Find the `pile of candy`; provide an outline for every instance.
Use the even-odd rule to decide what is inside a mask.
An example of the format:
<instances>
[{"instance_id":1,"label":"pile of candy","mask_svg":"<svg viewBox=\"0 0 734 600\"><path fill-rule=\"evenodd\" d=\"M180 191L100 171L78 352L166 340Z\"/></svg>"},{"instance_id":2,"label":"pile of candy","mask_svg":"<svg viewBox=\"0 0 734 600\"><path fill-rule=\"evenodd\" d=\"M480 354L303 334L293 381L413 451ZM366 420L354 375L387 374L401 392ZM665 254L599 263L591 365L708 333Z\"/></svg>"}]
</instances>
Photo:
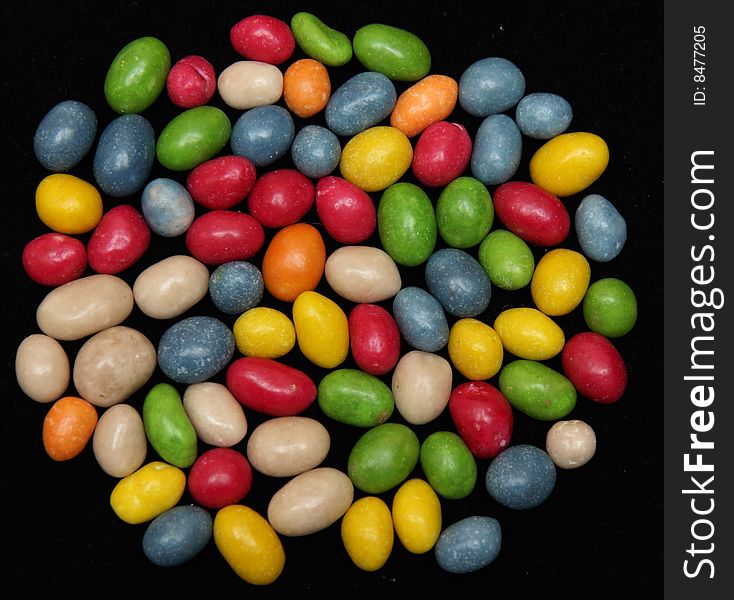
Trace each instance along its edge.
<instances>
[{"instance_id":1,"label":"pile of candy","mask_svg":"<svg viewBox=\"0 0 734 600\"><path fill-rule=\"evenodd\" d=\"M282 537L308 535L341 522L342 544L357 568L380 570L390 557L395 534L409 553L435 552L437 563L448 572L465 573L488 566L500 552L502 529L495 518L474 514L445 527L440 502L464 499L475 490L479 461L488 461L485 484L489 496L502 506L524 511L545 502L556 485L556 468L579 468L592 458L597 443L593 429L581 420L567 420L580 395L602 404L618 402L627 384L626 364L610 340L630 332L637 318L636 298L627 284L611 277L591 283L590 263L614 260L626 243L626 221L607 198L589 193L578 203L573 222L582 252L561 248L573 223L562 199L587 190L604 172L610 159L606 143L591 132L566 132L572 121L571 104L554 93L525 94L525 77L510 60L490 56L469 66L458 79L431 73L430 49L413 33L383 24L364 25L351 39L304 11L287 23L269 16L251 15L231 27L231 44L241 59L219 72L202 56L185 56L172 65L167 45L152 36L132 40L113 60L104 83L106 101L119 115L97 135L97 116L85 103L71 99L54 106L39 124L34 141L36 158L50 171L35 191L38 217L51 231L28 242L22 260L30 279L51 289L37 309L38 332L22 340L15 359L18 383L28 398L51 405L43 421L43 444L54 461L73 460L91 443L96 461L116 482L109 501L117 517L130 524L147 523L142 550L153 563L172 567L192 559L212 540L234 572L252 585L273 583L285 567ZM158 237L185 236L187 254L170 256L145 268L130 285L118 275L136 264ZM341 470L321 466L332 445L328 425L335 421L362 430ZM550 423L545 448L511 443L514 411ZM253 485L253 473L289 480L272 497L265 517L242 503ZM504 308L491 325L483 321L493 289L519 290L529 285L534 307ZM143 114L164 92L181 111L157 136ZM124 324L135 308L150 319L173 321L155 345L144 333ZM512 180L521 162L523 136L545 141L529 162L531 182ZM554 319L579 308L589 329L568 339ZM365 69L332 91L329 70L351 62L353 55ZM411 427L429 423L448 410L456 431L435 431L421 441ZM286 361L292 350L328 373L318 382ZM236 319L232 328L220 316L183 316L208 295L219 312ZM68 173L94 148L94 184ZM483 120L472 140L463 124L446 121L460 109ZM403 286L401 267L423 267L426 286ZM215 95L240 114L233 126L225 112L209 103ZM267 416L248 436L247 410ZM71 365L63 342L83 341ZM149 180L156 159L172 176ZM294 168L266 169L290 152ZM292 315L266 305L268 298L292 305ZM341 245L328 258L322 231ZM170 382L145 388L158 368ZM323 113L326 126L296 123ZM301 414L316 403L323 422ZM543 363L561 355L563 374ZM323 277L336 297L315 292ZM105 209L102 197L132 201ZM550 248L536 264L531 247ZM281 69L298 48L306 56ZM302 222L314 206L320 223ZM381 248L364 244L377 232ZM350 354L358 369L340 367ZM135 406L136 394L145 392L141 412ZM195 504L178 504L187 490ZM441 189L435 204L425 190ZM400 180L410 171L420 185ZM410 84L398 96L395 81ZM266 246L266 230L276 231Z\"/></svg>"}]
</instances>

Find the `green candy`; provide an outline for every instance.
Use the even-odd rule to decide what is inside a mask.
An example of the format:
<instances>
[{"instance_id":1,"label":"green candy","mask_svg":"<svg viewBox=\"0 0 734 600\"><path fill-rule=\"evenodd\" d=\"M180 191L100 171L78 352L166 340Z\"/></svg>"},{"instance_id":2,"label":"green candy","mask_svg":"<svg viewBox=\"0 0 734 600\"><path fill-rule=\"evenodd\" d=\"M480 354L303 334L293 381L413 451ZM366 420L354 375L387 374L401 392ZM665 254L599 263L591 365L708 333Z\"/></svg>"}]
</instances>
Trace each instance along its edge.
<instances>
[{"instance_id":1,"label":"green candy","mask_svg":"<svg viewBox=\"0 0 734 600\"><path fill-rule=\"evenodd\" d=\"M226 114L218 108L211 106L200 106L182 112L168 123L161 133L157 142L156 151L159 162L166 168L176 171L185 171L193 168L216 155L225 145L229 139L231 131L231 123Z\"/></svg>"},{"instance_id":2,"label":"green candy","mask_svg":"<svg viewBox=\"0 0 734 600\"><path fill-rule=\"evenodd\" d=\"M405 425L397 423L384 423L369 430L361 436L350 453L348 460L348 474L356 488L370 494L378 494L388 491L403 482L411 473L419 461L420 443L414 432Z\"/></svg>"},{"instance_id":3,"label":"green candy","mask_svg":"<svg viewBox=\"0 0 734 600\"><path fill-rule=\"evenodd\" d=\"M360 427L373 427L385 422L391 415L394 409L394 401L392 393L388 386L375 376L353 369L338 369L327 374L321 381L318 387L318 403L322 411L329 417L339 422Z\"/></svg>"},{"instance_id":4,"label":"green candy","mask_svg":"<svg viewBox=\"0 0 734 600\"><path fill-rule=\"evenodd\" d=\"M378 231L383 248L398 264L406 266L417 266L426 261L432 253L436 245L437 233L436 219L432 203L426 193L416 185L405 182L390 185L382 194L378 208Z\"/></svg>"},{"instance_id":5,"label":"green candy","mask_svg":"<svg viewBox=\"0 0 734 600\"><path fill-rule=\"evenodd\" d=\"M479 249L479 261L488 275L492 284L502 289L509 290L518 290L528 285L531 281L535 266L534 257L531 250L525 241L513 233L505 230L495 230L482 240Z\"/></svg>"},{"instance_id":6,"label":"green candy","mask_svg":"<svg viewBox=\"0 0 734 600\"><path fill-rule=\"evenodd\" d=\"M403 29L383 24L369 24L359 29L356 33L353 40L354 52L360 63L369 70L383 73L392 80L403 81L416 81L426 76L431 68L431 58L429 50L422 40L414 34Z\"/></svg>"},{"instance_id":7,"label":"green candy","mask_svg":"<svg viewBox=\"0 0 734 600\"><path fill-rule=\"evenodd\" d=\"M494 211L490 193L482 182L472 177L458 177L447 185L441 193L437 202L436 215L438 231L444 241L450 246L458 248L469 248L480 243L489 231L493 223Z\"/></svg>"},{"instance_id":8,"label":"green candy","mask_svg":"<svg viewBox=\"0 0 734 600\"><path fill-rule=\"evenodd\" d=\"M606 278L597 281L588 288L583 303L583 313L586 324L593 331L609 338L621 337L629 332L635 324L637 319L637 302L634 292L625 282L615 278Z\"/></svg>"},{"instance_id":9,"label":"green candy","mask_svg":"<svg viewBox=\"0 0 734 600\"><path fill-rule=\"evenodd\" d=\"M146 396L143 405L143 420L146 436L154 449L164 461L180 468L186 468L193 464L197 456L197 436L194 428L185 411L179 394L173 386L162 382L153 387Z\"/></svg>"},{"instance_id":10,"label":"green candy","mask_svg":"<svg viewBox=\"0 0 734 600\"><path fill-rule=\"evenodd\" d=\"M500 389L512 407L533 418L543 421L554 421L562 418L569 414L576 404L577 395L573 385L566 377L542 363L529 360L517 360L510 363L503 368L499 377L499 385Z\"/></svg>"},{"instance_id":11,"label":"green candy","mask_svg":"<svg viewBox=\"0 0 734 600\"><path fill-rule=\"evenodd\" d=\"M155 37L146 36L131 41L115 56L108 70L104 84L104 93L108 103L114 111L121 114L140 113L150 106L158 97L164 88L171 63L170 53L165 44Z\"/></svg>"},{"instance_id":12,"label":"green candy","mask_svg":"<svg viewBox=\"0 0 734 600\"><path fill-rule=\"evenodd\" d=\"M454 433L447 431L439 431L428 436L424 441L420 450L420 461L423 472L436 493L447 499L458 499L465 498L473 491L477 476L477 467L476 462L471 452L462 439Z\"/></svg>"},{"instance_id":13,"label":"green candy","mask_svg":"<svg viewBox=\"0 0 734 600\"><path fill-rule=\"evenodd\" d=\"M329 27L313 14L306 12L300 12L291 17L291 28L297 44L306 55L328 66L335 67L345 65L352 59L352 46L349 37L343 33Z\"/></svg>"}]
</instances>

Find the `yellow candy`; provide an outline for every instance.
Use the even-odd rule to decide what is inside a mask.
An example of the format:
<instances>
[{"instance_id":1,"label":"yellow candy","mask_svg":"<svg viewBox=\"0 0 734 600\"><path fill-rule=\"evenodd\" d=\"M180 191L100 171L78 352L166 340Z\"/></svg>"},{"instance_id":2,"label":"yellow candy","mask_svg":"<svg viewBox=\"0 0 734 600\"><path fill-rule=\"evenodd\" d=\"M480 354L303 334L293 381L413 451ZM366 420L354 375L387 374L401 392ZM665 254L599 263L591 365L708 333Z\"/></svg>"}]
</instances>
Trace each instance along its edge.
<instances>
[{"instance_id":1,"label":"yellow candy","mask_svg":"<svg viewBox=\"0 0 734 600\"><path fill-rule=\"evenodd\" d=\"M371 572L380 569L387 561L392 551L394 539L392 516L388 507L383 500L374 496L368 496L360 499L352 504L343 517L341 525L341 535L347 553L356 566L365 571Z\"/></svg>"},{"instance_id":2,"label":"yellow candy","mask_svg":"<svg viewBox=\"0 0 734 600\"><path fill-rule=\"evenodd\" d=\"M276 532L264 517L252 509L243 505L229 505L219 510L214 518L213 535L216 546L226 561L240 578L253 585L266 585L275 581L282 572L285 562L285 553L281 542Z\"/></svg>"},{"instance_id":3,"label":"yellow candy","mask_svg":"<svg viewBox=\"0 0 734 600\"><path fill-rule=\"evenodd\" d=\"M349 349L349 337L347 317L340 307L330 299L314 291L305 291L298 296L293 305L293 317L298 345L303 355L309 360L318 366L329 369L334 368L345 360Z\"/></svg>"},{"instance_id":4,"label":"yellow candy","mask_svg":"<svg viewBox=\"0 0 734 600\"><path fill-rule=\"evenodd\" d=\"M237 348L242 355L269 358L278 358L284 356L294 347L296 339L295 330L292 322L286 315L275 309L264 307L256 307L245 312L235 322L233 331Z\"/></svg>"},{"instance_id":5,"label":"yellow candy","mask_svg":"<svg viewBox=\"0 0 734 600\"><path fill-rule=\"evenodd\" d=\"M403 546L410 552L416 554L423 554L433 548L441 532L442 521L440 501L432 487L422 479L414 478L403 483L394 495L392 506L392 516L396 533Z\"/></svg>"},{"instance_id":6,"label":"yellow candy","mask_svg":"<svg viewBox=\"0 0 734 600\"><path fill-rule=\"evenodd\" d=\"M113 489L110 499L110 503L113 510L121 520L131 524L140 524L151 520L177 504L184 492L186 483L186 476L182 470L169 464L158 461L154 461L145 465L129 475L121 479Z\"/></svg>"},{"instance_id":7,"label":"yellow candy","mask_svg":"<svg viewBox=\"0 0 734 600\"><path fill-rule=\"evenodd\" d=\"M451 360L458 371L467 378L473 380L483 380L491 378L500 370L503 359L503 344L497 332L485 323L472 318L466 318L458 320L451 328L448 343L448 350Z\"/></svg>"},{"instance_id":8,"label":"yellow candy","mask_svg":"<svg viewBox=\"0 0 734 600\"><path fill-rule=\"evenodd\" d=\"M505 349L519 358L538 361L550 359L562 351L565 341L564 331L551 319L545 314L535 308L514 308L506 310L499 314L494 323L494 327L500 338Z\"/></svg>"},{"instance_id":9,"label":"yellow candy","mask_svg":"<svg viewBox=\"0 0 734 600\"><path fill-rule=\"evenodd\" d=\"M555 249L544 255L538 263L531 281L531 294L538 309L547 315L558 316L570 313L583 299L589 285L590 277L590 265L584 256L578 252L566 249Z\"/></svg>"},{"instance_id":10,"label":"yellow candy","mask_svg":"<svg viewBox=\"0 0 734 600\"><path fill-rule=\"evenodd\" d=\"M68 174L53 174L46 177L41 181L36 190L36 210L42 222L51 229L57 232L67 234L80 234L88 232L94 229L101 219L103 211L103 205L101 197L98 191L94 186L79 178Z\"/></svg>"},{"instance_id":11,"label":"yellow candy","mask_svg":"<svg viewBox=\"0 0 734 600\"><path fill-rule=\"evenodd\" d=\"M367 192L373 192L383 190L399 180L411 165L413 154L411 143L403 132L394 127L384 126L376 126L368 129L354 136L346 145L341 153L340 168L343 177Z\"/></svg>"},{"instance_id":12,"label":"yellow candy","mask_svg":"<svg viewBox=\"0 0 734 600\"><path fill-rule=\"evenodd\" d=\"M572 195L585 189L601 176L609 163L609 150L604 140L595 134L583 132L560 134L547 142L536 151L530 162L530 173L533 183L560 197Z\"/></svg>"}]
</instances>

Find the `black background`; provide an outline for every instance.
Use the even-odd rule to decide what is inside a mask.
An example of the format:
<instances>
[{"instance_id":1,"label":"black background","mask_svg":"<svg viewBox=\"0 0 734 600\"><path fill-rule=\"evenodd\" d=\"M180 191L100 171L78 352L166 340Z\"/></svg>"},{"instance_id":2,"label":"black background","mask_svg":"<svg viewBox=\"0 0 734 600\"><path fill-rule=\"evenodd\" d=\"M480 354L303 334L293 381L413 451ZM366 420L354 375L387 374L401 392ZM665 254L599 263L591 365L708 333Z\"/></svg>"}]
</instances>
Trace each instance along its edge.
<instances>
[{"instance_id":1,"label":"black background","mask_svg":"<svg viewBox=\"0 0 734 600\"><path fill-rule=\"evenodd\" d=\"M662 209L662 2L517 2L498 0L484 3L384 2L86 2L2 4L4 109L2 250L3 302L1 437L2 545L11 560L3 563L4 587L16 580L29 597L50 597L65 591L76 597L168 594L177 596L290 597L299 594L321 598L396 596L414 592L448 593L463 598L528 598L538 593L579 598L650 598L662 593L662 443ZM25 398L16 384L13 369L15 348L25 336L36 333L35 308L49 290L30 281L21 267L21 249L30 239L47 231L34 212L34 191L46 172L33 156L32 141L38 122L53 105L65 99L83 100L97 112L99 131L117 115L106 105L101 85L112 58L129 40L151 34L166 42L174 61L188 54L202 54L218 72L240 58L229 45L229 28L248 14L269 14L287 21L298 10L308 10L351 37L360 26L377 21L405 28L422 37L432 53L432 72L458 77L473 61L489 56L502 56L515 62L525 74L528 92L544 91L562 94L574 107L574 119L568 131L591 131L605 138L612 156L606 173L586 191L608 197L628 220L628 241L620 256L608 264L592 263L592 281L609 276L622 278L635 290L639 305L638 323L629 335L613 341L627 362L630 380L626 394L617 404L601 406L581 397L570 417L585 420L597 431L598 454L583 469L559 471L555 491L542 506L528 511L511 511L493 502L483 487L488 461L479 461L475 492L462 501L441 501L445 526L471 514L491 515L501 522L504 543L497 561L479 572L455 577L440 570L431 552L417 557L404 550L397 539L389 563L377 573L362 573L350 561L341 542L338 525L304 538L284 538L286 570L273 585L259 589L237 578L212 543L190 563L171 569L156 567L143 556L141 541L146 525L131 526L119 520L109 506L109 494L117 481L99 469L89 445L78 458L57 464L46 455L41 440L42 420L49 407ZM154 236L148 254L121 276L131 284L141 270L170 254L185 252L183 236L172 240ZM348 451L363 431L329 422L333 446L324 464L345 470ZM543 446L548 425L517 414L512 442ZM490 306L481 318L490 324L505 307L533 305L528 290L510 293L495 289ZM285 482L256 474L253 489L243 502L265 515L270 495ZM158 133L178 111L164 94L144 113ZM154 343L172 322L155 322L135 310L125 324L141 329ZM282 360L307 371L317 383L324 374L294 350ZM330 70L333 88L363 69L354 58L347 66ZM568 337L586 329L579 310L558 320ZM447 413L435 421L414 429L421 440L434 431L453 428ZM528 180L528 160L540 142L524 138L523 162L514 179ZM222 314L206 299L183 316L212 313L231 326L235 319ZM480 122L457 107L449 120L465 123L472 137ZM401 269L405 285L424 285L422 268ZM151 381L128 401L140 410L145 391L164 378L158 370ZM92 181L92 153L70 173ZM169 172L156 164L150 178L168 176L183 182L185 174ZM137 195L123 200L104 199L106 209L122 202L140 206ZM235 121L239 114L216 97L212 101ZM564 200L571 215L585 193ZM290 307L267 296L263 302L290 313ZM71 360L82 343L63 343ZM249 431L264 418L248 411ZM291 165L287 157L258 172ZM579 249L573 230L563 247ZM315 404L304 414L325 420ZM317 291L334 296L323 280ZM324 232L328 253L337 247ZM410 84L395 82L399 94ZM259 265L265 246L252 261ZM321 115L307 121L324 124ZM283 68L302 54L299 49ZM390 504L392 491L381 496ZM454 386L464 380L456 372ZM547 363L560 369L559 359ZM536 261L544 251L535 247ZM391 420L402 422L397 410Z\"/></svg>"}]
</instances>

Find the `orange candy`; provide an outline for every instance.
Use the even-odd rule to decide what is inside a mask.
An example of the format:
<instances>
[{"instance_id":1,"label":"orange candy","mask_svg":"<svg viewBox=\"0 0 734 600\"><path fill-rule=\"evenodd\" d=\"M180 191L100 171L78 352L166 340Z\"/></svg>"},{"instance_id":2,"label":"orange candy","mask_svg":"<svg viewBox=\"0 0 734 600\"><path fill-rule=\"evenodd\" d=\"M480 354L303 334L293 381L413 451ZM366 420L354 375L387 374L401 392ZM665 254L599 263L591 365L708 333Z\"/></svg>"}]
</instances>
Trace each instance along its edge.
<instances>
[{"instance_id":1,"label":"orange candy","mask_svg":"<svg viewBox=\"0 0 734 600\"><path fill-rule=\"evenodd\" d=\"M46 451L51 458L56 461L65 461L73 458L80 454L92 436L98 421L98 417L95 407L84 399L78 397L68 396L60 399L52 405L43 422L42 439Z\"/></svg>"},{"instance_id":2,"label":"orange candy","mask_svg":"<svg viewBox=\"0 0 734 600\"><path fill-rule=\"evenodd\" d=\"M396 105L391 114L390 125L402 131L408 137L416 136L432 124L445 119L451 114L457 102L458 90L458 84L453 78L438 74L425 77L406 90L398 97Z\"/></svg>"},{"instance_id":3,"label":"orange candy","mask_svg":"<svg viewBox=\"0 0 734 600\"><path fill-rule=\"evenodd\" d=\"M274 236L263 257L262 271L265 288L277 299L292 303L302 292L315 289L323 274L326 257L325 247L322 236L316 228L306 223L296 223L282 229Z\"/></svg>"},{"instance_id":4,"label":"orange candy","mask_svg":"<svg viewBox=\"0 0 734 600\"><path fill-rule=\"evenodd\" d=\"M302 118L307 118L312 116L324 109L330 97L331 85L327 69L323 64L315 60L309 58L298 60L289 66L284 75L283 82L283 95L287 106L293 113Z\"/></svg>"}]
</instances>

